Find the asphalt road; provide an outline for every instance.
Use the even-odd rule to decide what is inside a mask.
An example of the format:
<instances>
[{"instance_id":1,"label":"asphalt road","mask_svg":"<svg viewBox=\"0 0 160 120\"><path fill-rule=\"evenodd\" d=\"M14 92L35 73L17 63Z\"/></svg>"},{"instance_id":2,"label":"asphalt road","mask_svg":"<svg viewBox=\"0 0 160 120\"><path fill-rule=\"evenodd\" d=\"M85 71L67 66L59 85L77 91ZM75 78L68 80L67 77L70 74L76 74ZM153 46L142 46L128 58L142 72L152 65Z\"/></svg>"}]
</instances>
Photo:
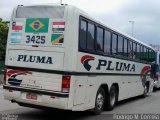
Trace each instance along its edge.
<instances>
[{"instance_id":1,"label":"asphalt road","mask_svg":"<svg viewBox=\"0 0 160 120\"><path fill-rule=\"evenodd\" d=\"M40 110L31 108L21 107L14 103L10 103L10 102L3 99L3 91L1 87L0 90L0 119L5 119L5 117L9 117L16 118L11 120L15 120L59 120L63 119L68 120L113 120L120 119L115 116L119 115L130 115L130 117L134 117L129 114L135 114L133 115L139 114L138 119L145 119L140 115L149 114L153 114L151 115L157 118L155 119L160 119L160 115L156 115L156 114L160 114L160 91L157 91L149 95L145 98L137 97L123 101L119 102L113 111L108 112L108 111L103 112L101 115L95 116L93 115L89 112L75 112L59 110ZM123 120L131 120L127 118ZM152 119L147 117L147 119L150 120Z\"/></svg>"}]
</instances>

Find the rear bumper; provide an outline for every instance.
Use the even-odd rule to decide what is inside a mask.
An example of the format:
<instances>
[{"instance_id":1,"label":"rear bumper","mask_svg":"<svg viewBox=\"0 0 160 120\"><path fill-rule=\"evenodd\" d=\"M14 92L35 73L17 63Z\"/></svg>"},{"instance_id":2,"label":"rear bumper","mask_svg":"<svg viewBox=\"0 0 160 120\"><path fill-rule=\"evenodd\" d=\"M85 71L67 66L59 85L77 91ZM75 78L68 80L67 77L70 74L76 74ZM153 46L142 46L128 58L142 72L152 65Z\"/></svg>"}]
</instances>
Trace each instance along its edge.
<instances>
[{"instance_id":1,"label":"rear bumper","mask_svg":"<svg viewBox=\"0 0 160 120\"><path fill-rule=\"evenodd\" d=\"M4 98L8 100L13 101L17 103L23 103L25 105L30 104L30 106L31 108L33 104L34 105L48 107L62 109L68 109L68 100L69 94L55 93L50 91L46 91L34 89L23 88L10 86L5 85L3 86L4 92ZM36 94L37 96L37 100L31 100L26 98L27 93L29 93Z\"/></svg>"},{"instance_id":2,"label":"rear bumper","mask_svg":"<svg viewBox=\"0 0 160 120\"><path fill-rule=\"evenodd\" d=\"M24 88L20 87L16 87L4 85L3 88L4 89L17 91L28 92L38 94L47 95L59 97L66 98L70 97L69 96L69 94L63 94L65 93L61 94L63 93L57 93L49 91L40 90L34 89Z\"/></svg>"}]
</instances>

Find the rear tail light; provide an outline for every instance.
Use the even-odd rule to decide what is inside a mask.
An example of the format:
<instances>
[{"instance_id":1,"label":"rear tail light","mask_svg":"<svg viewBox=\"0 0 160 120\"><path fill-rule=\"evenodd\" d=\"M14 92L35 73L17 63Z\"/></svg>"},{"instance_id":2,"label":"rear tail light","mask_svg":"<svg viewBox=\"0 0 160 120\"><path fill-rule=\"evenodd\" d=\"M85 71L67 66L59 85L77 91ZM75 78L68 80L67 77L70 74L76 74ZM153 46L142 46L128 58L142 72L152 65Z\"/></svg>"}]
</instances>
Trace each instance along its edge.
<instances>
[{"instance_id":1,"label":"rear tail light","mask_svg":"<svg viewBox=\"0 0 160 120\"><path fill-rule=\"evenodd\" d=\"M4 72L4 81L3 81L5 85L6 83L7 73L7 69L5 67Z\"/></svg>"},{"instance_id":2,"label":"rear tail light","mask_svg":"<svg viewBox=\"0 0 160 120\"><path fill-rule=\"evenodd\" d=\"M157 80L158 80L158 74L155 74L154 79Z\"/></svg>"},{"instance_id":3,"label":"rear tail light","mask_svg":"<svg viewBox=\"0 0 160 120\"><path fill-rule=\"evenodd\" d=\"M70 89L70 84L71 76L67 75L63 76L62 77L62 92L65 93L69 93Z\"/></svg>"}]
</instances>

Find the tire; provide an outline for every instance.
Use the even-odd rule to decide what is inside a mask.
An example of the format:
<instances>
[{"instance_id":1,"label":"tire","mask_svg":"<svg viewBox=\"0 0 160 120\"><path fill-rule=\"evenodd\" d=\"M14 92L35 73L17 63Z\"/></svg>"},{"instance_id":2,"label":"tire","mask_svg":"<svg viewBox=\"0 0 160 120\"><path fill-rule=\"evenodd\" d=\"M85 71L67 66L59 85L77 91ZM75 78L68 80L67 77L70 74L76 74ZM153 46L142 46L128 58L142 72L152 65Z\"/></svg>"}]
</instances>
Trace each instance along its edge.
<instances>
[{"instance_id":1,"label":"tire","mask_svg":"<svg viewBox=\"0 0 160 120\"><path fill-rule=\"evenodd\" d=\"M98 89L95 101L95 108L93 109L93 113L96 115L102 114L100 113L103 111L105 100L105 93L103 88L99 88L99 91Z\"/></svg>"},{"instance_id":2,"label":"tire","mask_svg":"<svg viewBox=\"0 0 160 120\"><path fill-rule=\"evenodd\" d=\"M118 99L118 94L117 90L115 86L111 86L110 91L107 97L106 98L106 110L110 111L113 110Z\"/></svg>"}]
</instances>

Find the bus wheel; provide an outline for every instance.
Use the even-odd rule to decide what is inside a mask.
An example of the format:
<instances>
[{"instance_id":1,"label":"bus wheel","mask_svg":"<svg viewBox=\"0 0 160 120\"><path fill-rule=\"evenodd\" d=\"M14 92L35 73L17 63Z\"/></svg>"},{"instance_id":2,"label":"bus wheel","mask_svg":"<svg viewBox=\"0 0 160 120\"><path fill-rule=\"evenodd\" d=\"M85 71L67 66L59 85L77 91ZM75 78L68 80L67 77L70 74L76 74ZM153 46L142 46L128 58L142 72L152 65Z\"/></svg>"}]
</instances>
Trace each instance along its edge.
<instances>
[{"instance_id":1,"label":"bus wheel","mask_svg":"<svg viewBox=\"0 0 160 120\"><path fill-rule=\"evenodd\" d=\"M115 86L112 86L110 89L109 95L105 98L107 99L106 102L106 109L109 110L113 110L114 107L117 101L117 96L118 98L117 94L118 96L117 91L117 90Z\"/></svg>"},{"instance_id":2,"label":"bus wheel","mask_svg":"<svg viewBox=\"0 0 160 120\"><path fill-rule=\"evenodd\" d=\"M93 109L93 113L96 115L100 114L102 111L104 107L105 97L105 93L103 88L99 88L99 89L96 96L95 104L95 108Z\"/></svg>"}]
</instances>

